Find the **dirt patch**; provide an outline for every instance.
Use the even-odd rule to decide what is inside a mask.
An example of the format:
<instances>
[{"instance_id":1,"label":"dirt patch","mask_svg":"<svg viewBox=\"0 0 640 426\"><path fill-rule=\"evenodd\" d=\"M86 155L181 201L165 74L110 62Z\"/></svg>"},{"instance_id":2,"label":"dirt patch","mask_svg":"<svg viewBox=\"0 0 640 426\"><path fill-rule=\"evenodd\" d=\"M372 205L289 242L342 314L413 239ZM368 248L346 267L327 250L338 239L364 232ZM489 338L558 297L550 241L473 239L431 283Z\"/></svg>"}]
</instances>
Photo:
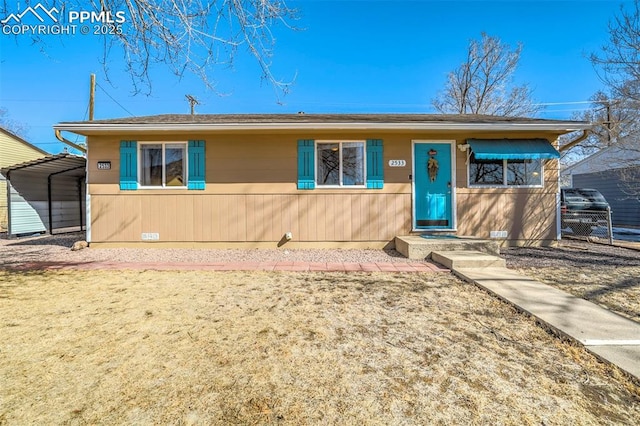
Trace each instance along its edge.
<instances>
[{"instance_id":1,"label":"dirt patch","mask_svg":"<svg viewBox=\"0 0 640 426\"><path fill-rule=\"evenodd\" d=\"M565 344L545 333L535 322L476 288L447 274L364 274L155 272L66 272L0 272L0 332L3 341L0 352L0 423L16 424L83 423L186 424L570 424L637 424L640 420L640 391L615 371L578 347Z\"/></svg>"},{"instance_id":2,"label":"dirt patch","mask_svg":"<svg viewBox=\"0 0 640 426\"><path fill-rule=\"evenodd\" d=\"M640 322L640 251L604 245L574 241L562 243L558 248L517 248L503 249L502 254L507 262L507 266L533 278L572 294L598 304L636 321Z\"/></svg>"}]
</instances>

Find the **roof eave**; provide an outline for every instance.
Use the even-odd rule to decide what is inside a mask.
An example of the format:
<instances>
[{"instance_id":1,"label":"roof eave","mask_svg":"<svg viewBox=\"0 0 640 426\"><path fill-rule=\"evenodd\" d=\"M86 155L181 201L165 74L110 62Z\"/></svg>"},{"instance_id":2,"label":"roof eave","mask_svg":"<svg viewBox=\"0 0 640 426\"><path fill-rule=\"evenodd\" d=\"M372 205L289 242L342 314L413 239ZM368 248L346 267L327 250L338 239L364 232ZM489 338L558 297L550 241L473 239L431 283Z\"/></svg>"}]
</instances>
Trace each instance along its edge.
<instances>
[{"instance_id":1,"label":"roof eave","mask_svg":"<svg viewBox=\"0 0 640 426\"><path fill-rule=\"evenodd\" d=\"M589 123L569 122L529 123L462 123L440 122L410 123L332 122L318 123L283 123L179 123L143 124L121 123L61 123L54 126L55 130L71 132L86 136L98 133L116 133L120 132L135 133L140 133L148 131L159 132L197 132L275 130L407 130L411 131L440 130L508 131L552 131L564 133L588 129L592 127Z\"/></svg>"}]
</instances>

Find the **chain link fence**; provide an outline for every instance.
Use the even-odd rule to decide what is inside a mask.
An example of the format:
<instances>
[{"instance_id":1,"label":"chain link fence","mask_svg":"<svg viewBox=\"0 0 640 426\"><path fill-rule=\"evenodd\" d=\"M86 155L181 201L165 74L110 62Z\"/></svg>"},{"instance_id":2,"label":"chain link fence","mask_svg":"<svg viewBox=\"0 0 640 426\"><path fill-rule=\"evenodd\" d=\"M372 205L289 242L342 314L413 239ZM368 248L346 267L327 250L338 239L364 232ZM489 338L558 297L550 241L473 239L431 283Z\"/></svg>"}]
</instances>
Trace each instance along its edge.
<instances>
[{"instance_id":1,"label":"chain link fence","mask_svg":"<svg viewBox=\"0 0 640 426\"><path fill-rule=\"evenodd\" d=\"M565 211L561 213L561 234L562 238L576 238L590 240L606 240L609 244L613 244L613 234L611 218L611 209L603 211L589 211L585 210L579 211Z\"/></svg>"}]
</instances>

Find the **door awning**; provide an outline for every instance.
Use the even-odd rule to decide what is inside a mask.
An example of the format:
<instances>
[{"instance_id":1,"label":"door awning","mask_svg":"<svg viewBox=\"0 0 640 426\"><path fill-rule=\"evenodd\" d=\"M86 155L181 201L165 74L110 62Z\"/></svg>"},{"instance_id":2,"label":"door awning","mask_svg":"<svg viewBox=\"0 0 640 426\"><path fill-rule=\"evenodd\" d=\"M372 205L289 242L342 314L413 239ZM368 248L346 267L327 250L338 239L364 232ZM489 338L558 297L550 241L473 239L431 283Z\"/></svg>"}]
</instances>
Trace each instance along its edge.
<instances>
[{"instance_id":1,"label":"door awning","mask_svg":"<svg viewBox=\"0 0 640 426\"><path fill-rule=\"evenodd\" d=\"M476 159L483 160L496 160L505 159L509 160L538 159L556 159L560 158L560 154L546 139L539 138L535 139L467 139L467 142L471 147Z\"/></svg>"}]
</instances>

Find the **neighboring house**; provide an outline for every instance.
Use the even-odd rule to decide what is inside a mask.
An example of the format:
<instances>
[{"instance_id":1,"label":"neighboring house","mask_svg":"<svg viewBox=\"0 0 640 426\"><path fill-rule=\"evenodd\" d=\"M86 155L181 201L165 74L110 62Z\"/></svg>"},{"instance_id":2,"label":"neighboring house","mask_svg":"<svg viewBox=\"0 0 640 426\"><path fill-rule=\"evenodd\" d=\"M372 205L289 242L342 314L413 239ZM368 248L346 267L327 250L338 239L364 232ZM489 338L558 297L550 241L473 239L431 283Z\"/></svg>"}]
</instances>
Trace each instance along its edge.
<instances>
[{"instance_id":1,"label":"neighboring house","mask_svg":"<svg viewBox=\"0 0 640 426\"><path fill-rule=\"evenodd\" d=\"M640 150L632 150L617 146L613 146L604 149L565 169L560 173L565 177L569 187L582 188L590 188L598 190L610 204L612 213L612 222L614 226L627 227L640 227Z\"/></svg>"},{"instance_id":2,"label":"neighboring house","mask_svg":"<svg viewBox=\"0 0 640 426\"><path fill-rule=\"evenodd\" d=\"M506 244L548 244L558 238L558 167L557 136L591 126L583 122L462 115L372 114L313 114L267 115L167 115L62 123L53 128L87 136L88 240L98 246L162 243L172 246L273 247L290 232L290 245L300 247L393 247L394 237L414 233L442 233L485 238L502 237Z\"/></svg>"},{"instance_id":3,"label":"neighboring house","mask_svg":"<svg viewBox=\"0 0 640 426\"><path fill-rule=\"evenodd\" d=\"M2 168L31 160L47 155L47 153L7 130L0 127L0 168ZM4 176L0 174L0 232L6 232L8 225L8 213L7 209L8 201L8 187L7 182Z\"/></svg>"}]
</instances>

